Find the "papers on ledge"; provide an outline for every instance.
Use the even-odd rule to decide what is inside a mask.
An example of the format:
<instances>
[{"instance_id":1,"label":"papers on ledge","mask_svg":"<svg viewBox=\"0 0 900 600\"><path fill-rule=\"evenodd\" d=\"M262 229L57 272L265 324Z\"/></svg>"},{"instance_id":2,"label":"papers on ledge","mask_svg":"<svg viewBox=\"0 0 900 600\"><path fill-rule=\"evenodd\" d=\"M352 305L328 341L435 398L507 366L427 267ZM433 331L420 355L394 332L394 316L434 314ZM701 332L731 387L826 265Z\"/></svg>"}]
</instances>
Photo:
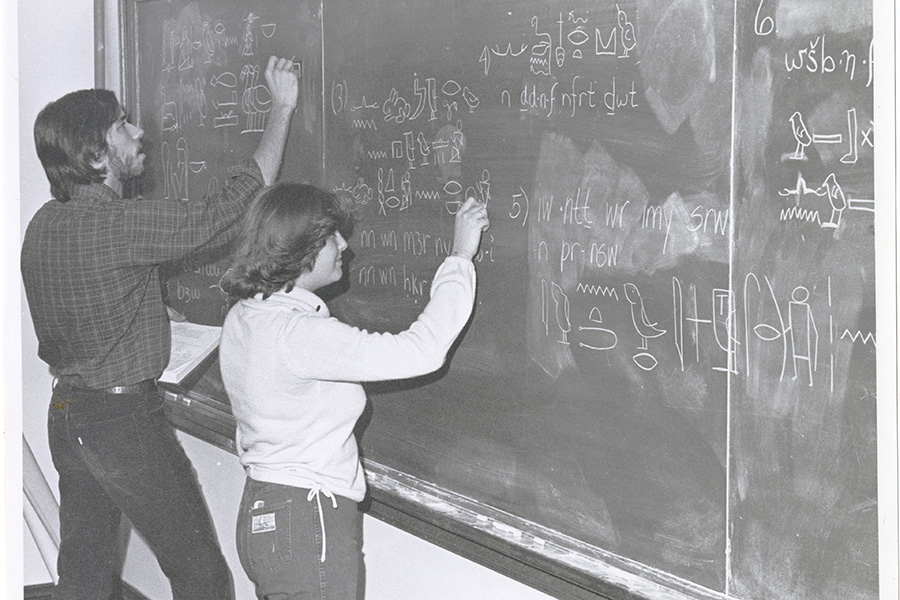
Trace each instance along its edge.
<instances>
[{"instance_id":1,"label":"papers on ledge","mask_svg":"<svg viewBox=\"0 0 900 600\"><path fill-rule=\"evenodd\" d=\"M172 336L170 361L158 381L177 384L186 377L206 358L217 348L220 339L221 327L201 325L189 322L170 322Z\"/></svg>"}]
</instances>

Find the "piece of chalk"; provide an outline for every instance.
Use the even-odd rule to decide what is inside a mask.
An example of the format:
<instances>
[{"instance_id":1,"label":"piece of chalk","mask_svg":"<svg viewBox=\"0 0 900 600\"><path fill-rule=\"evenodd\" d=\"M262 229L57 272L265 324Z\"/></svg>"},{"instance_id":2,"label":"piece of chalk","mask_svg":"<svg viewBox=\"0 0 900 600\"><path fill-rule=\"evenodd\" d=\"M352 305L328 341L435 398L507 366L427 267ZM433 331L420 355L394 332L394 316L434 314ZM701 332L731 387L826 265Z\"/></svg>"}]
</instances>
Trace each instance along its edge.
<instances>
[{"instance_id":1,"label":"piece of chalk","mask_svg":"<svg viewBox=\"0 0 900 600\"><path fill-rule=\"evenodd\" d=\"M494 527L510 535L518 536L522 533L518 529L498 522L493 522Z\"/></svg>"}]
</instances>

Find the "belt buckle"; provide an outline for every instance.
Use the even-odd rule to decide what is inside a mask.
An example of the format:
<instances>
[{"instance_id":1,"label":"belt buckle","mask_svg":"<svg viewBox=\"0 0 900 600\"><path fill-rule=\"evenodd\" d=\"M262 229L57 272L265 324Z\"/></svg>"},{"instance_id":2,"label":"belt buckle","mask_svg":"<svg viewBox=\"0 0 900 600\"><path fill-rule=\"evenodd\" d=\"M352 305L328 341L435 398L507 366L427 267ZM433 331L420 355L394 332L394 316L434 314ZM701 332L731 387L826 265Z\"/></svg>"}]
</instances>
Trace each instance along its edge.
<instances>
[{"instance_id":1,"label":"belt buckle","mask_svg":"<svg viewBox=\"0 0 900 600\"><path fill-rule=\"evenodd\" d=\"M103 390L107 393L115 395L136 394L148 391L157 384L155 379L147 379L133 384L112 386Z\"/></svg>"}]
</instances>

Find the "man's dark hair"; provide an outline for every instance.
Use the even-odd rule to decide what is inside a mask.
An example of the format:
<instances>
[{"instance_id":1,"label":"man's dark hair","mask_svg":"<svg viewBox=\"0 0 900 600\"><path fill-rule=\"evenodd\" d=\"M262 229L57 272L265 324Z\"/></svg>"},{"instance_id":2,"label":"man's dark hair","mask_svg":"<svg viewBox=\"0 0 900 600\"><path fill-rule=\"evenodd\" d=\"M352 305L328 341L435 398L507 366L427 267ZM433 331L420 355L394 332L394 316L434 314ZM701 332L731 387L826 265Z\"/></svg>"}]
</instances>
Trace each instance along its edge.
<instances>
[{"instance_id":1,"label":"man's dark hair","mask_svg":"<svg viewBox=\"0 0 900 600\"><path fill-rule=\"evenodd\" d=\"M99 183L105 181L106 169L95 167L94 162L101 160L108 149L106 135L120 113L120 105L114 93L104 89L88 89L72 92L47 105L38 115L34 127L34 136L37 153L50 183L52 196L63 203L70 199L72 189L77 184Z\"/></svg>"},{"instance_id":2,"label":"man's dark hair","mask_svg":"<svg viewBox=\"0 0 900 600\"><path fill-rule=\"evenodd\" d=\"M290 291L295 280L303 273L313 269L316 258L329 236L338 230L346 239L351 235L354 221L348 207L334 194L311 185L292 183L281 183L267 189L256 198L246 214L232 266L222 279L221 286L227 292L239 298L249 298L259 293L265 298L282 289Z\"/></svg>"}]
</instances>

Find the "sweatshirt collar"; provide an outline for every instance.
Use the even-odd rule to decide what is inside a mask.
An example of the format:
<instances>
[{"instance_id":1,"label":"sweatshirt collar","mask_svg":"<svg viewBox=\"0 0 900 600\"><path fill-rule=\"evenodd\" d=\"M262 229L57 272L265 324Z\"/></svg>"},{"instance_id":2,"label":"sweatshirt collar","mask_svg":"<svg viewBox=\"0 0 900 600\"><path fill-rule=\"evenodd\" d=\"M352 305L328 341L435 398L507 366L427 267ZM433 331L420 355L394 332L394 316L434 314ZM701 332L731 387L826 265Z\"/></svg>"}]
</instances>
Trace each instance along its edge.
<instances>
[{"instance_id":1,"label":"sweatshirt collar","mask_svg":"<svg viewBox=\"0 0 900 600\"><path fill-rule=\"evenodd\" d=\"M330 312L326 303L322 300L314 293L308 290L296 286L289 292L279 291L272 294L268 299L262 300L262 294L255 295L254 300L287 306L293 309L313 312L323 317L330 317Z\"/></svg>"}]
</instances>

